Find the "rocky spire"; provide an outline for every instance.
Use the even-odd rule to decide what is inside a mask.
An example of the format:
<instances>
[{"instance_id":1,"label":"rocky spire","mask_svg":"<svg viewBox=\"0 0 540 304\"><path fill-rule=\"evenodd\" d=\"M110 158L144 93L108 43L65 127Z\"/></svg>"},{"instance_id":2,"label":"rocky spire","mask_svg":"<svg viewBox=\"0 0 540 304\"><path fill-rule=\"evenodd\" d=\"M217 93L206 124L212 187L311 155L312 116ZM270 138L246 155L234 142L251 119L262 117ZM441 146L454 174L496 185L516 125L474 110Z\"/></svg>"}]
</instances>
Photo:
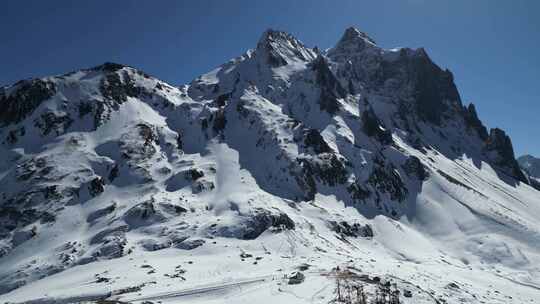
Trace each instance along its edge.
<instances>
[{"instance_id":1,"label":"rocky spire","mask_svg":"<svg viewBox=\"0 0 540 304\"><path fill-rule=\"evenodd\" d=\"M262 54L270 65L274 67L284 66L293 61L310 61L316 58L316 54L312 49L308 48L301 42L291 35L285 32L268 29L262 35L257 45L255 53Z\"/></svg>"},{"instance_id":2,"label":"rocky spire","mask_svg":"<svg viewBox=\"0 0 540 304\"><path fill-rule=\"evenodd\" d=\"M340 43L344 42L353 41L362 41L370 43L374 45L377 43L370 37L365 33L360 31L354 27L350 27L345 30L345 31L340 41Z\"/></svg>"},{"instance_id":3,"label":"rocky spire","mask_svg":"<svg viewBox=\"0 0 540 304\"><path fill-rule=\"evenodd\" d=\"M495 152L497 155L493 161L497 165L501 167L509 169L510 171L509 173L517 179L527 183L527 180L524 175L519 166L517 161L516 161L512 144L510 137L502 130L498 128L490 129L490 133L486 145L486 150L490 152Z\"/></svg>"},{"instance_id":4,"label":"rocky spire","mask_svg":"<svg viewBox=\"0 0 540 304\"><path fill-rule=\"evenodd\" d=\"M485 141L488 137L487 129L486 128L478 117L476 109L474 104L472 103L467 106L469 107L464 107L464 115L467 126L471 128L476 130L481 139Z\"/></svg>"},{"instance_id":5,"label":"rocky spire","mask_svg":"<svg viewBox=\"0 0 540 304\"><path fill-rule=\"evenodd\" d=\"M354 27L350 27L345 30L343 35L334 48L329 51L329 56L343 53L348 54L360 52L367 48L376 46L375 41L365 33L360 31Z\"/></svg>"}]
</instances>

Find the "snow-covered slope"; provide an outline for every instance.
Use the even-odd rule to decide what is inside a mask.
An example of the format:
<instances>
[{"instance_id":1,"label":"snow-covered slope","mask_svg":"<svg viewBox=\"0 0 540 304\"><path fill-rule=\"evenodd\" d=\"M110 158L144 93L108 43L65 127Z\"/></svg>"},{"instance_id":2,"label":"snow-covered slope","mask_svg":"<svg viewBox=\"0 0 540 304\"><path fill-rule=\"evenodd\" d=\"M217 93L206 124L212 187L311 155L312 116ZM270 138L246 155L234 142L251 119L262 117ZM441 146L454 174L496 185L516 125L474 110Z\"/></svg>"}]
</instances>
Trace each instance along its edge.
<instances>
[{"instance_id":1,"label":"snow-covered slope","mask_svg":"<svg viewBox=\"0 0 540 304\"><path fill-rule=\"evenodd\" d=\"M344 276L365 288L370 298L388 282L396 285L402 303L535 303L540 297L540 192L530 187L516 160L510 139L501 129L485 129L472 104L464 107L450 72L435 65L423 49L382 49L363 32L349 27L334 48L325 51L309 48L287 33L270 30L264 33L254 49L181 87L172 86L131 67L111 63L55 77L22 81L0 90L0 180L0 302L36 301L42 303L105 299L138 302L142 301L224 303L276 302L289 303L327 303L335 297L335 283Z\"/></svg>"}]
</instances>

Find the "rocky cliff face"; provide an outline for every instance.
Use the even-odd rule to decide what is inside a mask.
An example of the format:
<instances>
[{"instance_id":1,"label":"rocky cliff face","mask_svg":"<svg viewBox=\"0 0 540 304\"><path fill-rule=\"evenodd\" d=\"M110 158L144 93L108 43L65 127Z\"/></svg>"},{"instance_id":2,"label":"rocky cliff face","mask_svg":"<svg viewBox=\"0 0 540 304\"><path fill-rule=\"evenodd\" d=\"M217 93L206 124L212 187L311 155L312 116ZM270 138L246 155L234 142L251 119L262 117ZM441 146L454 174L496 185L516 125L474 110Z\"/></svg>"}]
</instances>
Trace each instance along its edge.
<instances>
[{"instance_id":1,"label":"rocky cliff face","mask_svg":"<svg viewBox=\"0 0 540 304\"><path fill-rule=\"evenodd\" d=\"M540 159L536 158L531 155L523 155L517 159L520 167L525 173L528 177L531 185L540 191Z\"/></svg>"},{"instance_id":2,"label":"rocky cliff face","mask_svg":"<svg viewBox=\"0 0 540 304\"><path fill-rule=\"evenodd\" d=\"M511 221L489 202L496 201L510 209L515 200L531 201L531 190L515 159L511 141L502 130L493 129L488 133L473 105L463 106L450 71L439 68L422 49L382 49L366 34L349 27L334 48L324 52L309 48L287 33L271 30L264 33L254 49L181 87L171 86L134 68L112 63L57 76L20 82L0 90L0 136L1 140L0 163L0 293L6 293L38 279L78 266L162 250L206 250L219 239L231 242L291 237L300 238L310 254L336 251L336 242L352 245L358 239L383 237L394 229L379 222L381 217L399 226L411 224L431 238L439 228L449 233L471 233L462 217L506 223L511 231L533 230L538 218ZM456 252L464 248L488 264L484 251L475 241L466 237ZM510 264L523 262L513 255L504 257ZM22 254L30 248L39 248L41 255ZM505 181L488 172L504 173ZM526 211L516 209L518 219ZM436 229L432 222L443 225Z\"/></svg>"}]
</instances>

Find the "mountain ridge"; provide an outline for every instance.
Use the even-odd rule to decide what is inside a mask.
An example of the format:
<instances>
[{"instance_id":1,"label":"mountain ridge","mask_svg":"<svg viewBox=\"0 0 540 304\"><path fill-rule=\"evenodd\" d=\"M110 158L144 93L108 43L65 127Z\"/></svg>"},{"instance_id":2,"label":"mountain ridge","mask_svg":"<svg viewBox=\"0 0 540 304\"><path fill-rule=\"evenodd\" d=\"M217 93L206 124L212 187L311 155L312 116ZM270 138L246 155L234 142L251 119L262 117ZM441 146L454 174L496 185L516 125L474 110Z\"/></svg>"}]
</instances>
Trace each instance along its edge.
<instances>
[{"instance_id":1,"label":"mountain ridge","mask_svg":"<svg viewBox=\"0 0 540 304\"><path fill-rule=\"evenodd\" d=\"M31 286L44 286L59 297L73 294L64 287L84 292L141 285L151 276L164 291L171 282L164 269L176 258L220 262L215 270L208 265L190 269L183 277L192 282L205 283L200 274L238 267L264 275L280 267L290 271L300 264L321 260L320 271L329 272L338 265L361 266L371 275L396 275L423 285L419 278L433 278L442 268L468 291L448 293L444 279L431 286L443 300L461 298L474 303L475 294L500 302L507 295L488 293L485 282L469 279L459 269L469 267L476 275L489 277L489 283L505 287L502 275L523 284L540 284L534 261L540 261L539 239L540 206L533 204L539 195L517 164L510 138L500 129L487 130L478 117L474 105L463 106L451 72L435 65L423 49L382 49L366 34L349 27L334 48L324 51L311 49L286 32L267 30L254 48L184 86L175 87L132 67L111 63L62 75L20 82L0 90L0 105L8 110L0 118L1 153L0 240L0 293L12 302L35 299ZM141 272L131 278L121 276L126 266L138 264L156 262L155 273ZM102 271L117 274L119 278L83 287L78 282L87 281ZM530 298L535 292L516 283L515 304ZM261 258L249 266L236 264L238 247L242 262L248 259L246 252L256 252ZM72 276L80 269L80 281L65 283L63 276ZM420 290L416 289L420 303L434 303ZM423 270L411 270L421 262ZM408 271L397 270L396 262Z\"/></svg>"}]
</instances>

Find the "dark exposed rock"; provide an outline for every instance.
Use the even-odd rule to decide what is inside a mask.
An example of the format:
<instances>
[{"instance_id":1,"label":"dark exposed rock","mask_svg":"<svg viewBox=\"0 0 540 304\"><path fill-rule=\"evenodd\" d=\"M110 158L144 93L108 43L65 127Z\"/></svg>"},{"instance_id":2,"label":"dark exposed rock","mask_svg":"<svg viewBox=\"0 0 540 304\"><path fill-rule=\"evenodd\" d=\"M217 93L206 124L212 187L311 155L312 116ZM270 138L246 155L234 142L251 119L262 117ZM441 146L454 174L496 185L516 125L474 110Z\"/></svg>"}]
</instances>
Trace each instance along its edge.
<instances>
[{"instance_id":1,"label":"dark exposed rock","mask_svg":"<svg viewBox=\"0 0 540 304\"><path fill-rule=\"evenodd\" d=\"M196 194L213 190L215 187L214 183L211 181L210 181L203 179L199 179L195 181L192 186L192 193Z\"/></svg>"},{"instance_id":2,"label":"dark exposed rock","mask_svg":"<svg viewBox=\"0 0 540 304\"><path fill-rule=\"evenodd\" d=\"M361 116L363 130L368 136L377 138L381 143L387 145L393 143L392 134L389 130L385 129L381 122L371 107L368 107L368 109L362 113L362 118Z\"/></svg>"},{"instance_id":3,"label":"dark exposed rock","mask_svg":"<svg viewBox=\"0 0 540 304\"><path fill-rule=\"evenodd\" d=\"M186 171L185 172L185 178L192 181L195 181L204 176L204 172L195 168L193 168Z\"/></svg>"},{"instance_id":4,"label":"dark exposed rock","mask_svg":"<svg viewBox=\"0 0 540 304\"><path fill-rule=\"evenodd\" d=\"M412 63L415 77L416 75L415 92L417 111L421 118L436 125L440 125L443 114L448 108L447 101L457 102L461 105L461 100L453 79L452 73L448 70L443 71L435 64L430 60L426 53L424 56L415 56Z\"/></svg>"},{"instance_id":5,"label":"dark exposed rock","mask_svg":"<svg viewBox=\"0 0 540 304\"><path fill-rule=\"evenodd\" d=\"M471 103L468 107L464 108L464 116L467 127L476 130L480 138L484 141L488 139L488 133L486 128L483 124L478 117L475 106Z\"/></svg>"},{"instance_id":6,"label":"dark exposed rock","mask_svg":"<svg viewBox=\"0 0 540 304\"><path fill-rule=\"evenodd\" d=\"M363 237L370 238L374 236L373 230L370 225L366 224L367 225L362 225L357 223L353 223L352 225L345 221L337 222L332 220L330 223L332 230L343 236L354 237Z\"/></svg>"},{"instance_id":7,"label":"dark exposed rock","mask_svg":"<svg viewBox=\"0 0 540 304\"><path fill-rule=\"evenodd\" d=\"M536 189L540 191L540 180L531 178L529 183L530 183L531 186Z\"/></svg>"},{"instance_id":8,"label":"dark exposed rock","mask_svg":"<svg viewBox=\"0 0 540 304\"><path fill-rule=\"evenodd\" d=\"M258 238L257 237L271 227L278 229L294 230L295 226L294 222L290 219L288 215L284 213L277 214L273 214L269 212L265 211L259 211L255 216L251 217L245 222L246 228L245 232L241 238L249 240Z\"/></svg>"},{"instance_id":9,"label":"dark exposed rock","mask_svg":"<svg viewBox=\"0 0 540 304\"><path fill-rule=\"evenodd\" d=\"M114 203L107 207L100 209L97 210L89 214L87 218L87 222L93 222L98 219L107 215L110 214L116 210L116 204Z\"/></svg>"},{"instance_id":10,"label":"dark exposed rock","mask_svg":"<svg viewBox=\"0 0 540 304\"><path fill-rule=\"evenodd\" d=\"M137 137L136 138L128 137L120 142L121 150L121 155L124 159L129 160L129 162L136 165L141 162L149 159L156 154L157 150L155 145L159 145L159 137L156 130L153 126L142 123L137 125L138 132L136 133Z\"/></svg>"},{"instance_id":11,"label":"dark exposed rock","mask_svg":"<svg viewBox=\"0 0 540 304\"><path fill-rule=\"evenodd\" d=\"M139 129L139 135L143 138L145 147L146 146L151 145L154 143L158 143L158 136L154 131L152 127L145 124L136 124Z\"/></svg>"},{"instance_id":12,"label":"dark exposed rock","mask_svg":"<svg viewBox=\"0 0 540 304\"><path fill-rule=\"evenodd\" d=\"M104 179L100 177L95 177L90 183L88 187L89 194L93 197L94 197L104 192L104 189L105 183Z\"/></svg>"},{"instance_id":13,"label":"dark exposed rock","mask_svg":"<svg viewBox=\"0 0 540 304\"><path fill-rule=\"evenodd\" d=\"M217 236L237 238L247 240L253 240L260 236L262 233L271 228L276 232L284 230L293 230L295 226L294 222L290 219L288 215L284 213L273 213L267 210L257 209L254 214L243 216L239 222L232 225L223 226L215 225L210 226L208 232L213 235Z\"/></svg>"},{"instance_id":14,"label":"dark exposed rock","mask_svg":"<svg viewBox=\"0 0 540 304\"><path fill-rule=\"evenodd\" d=\"M517 160L521 168L524 170L533 177L540 179L540 158L537 158L531 155L522 155L524 156L520 156Z\"/></svg>"},{"instance_id":15,"label":"dark exposed rock","mask_svg":"<svg viewBox=\"0 0 540 304\"><path fill-rule=\"evenodd\" d=\"M225 112L222 110L218 110L216 113L214 118L212 127L215 132L218 133L224 129L226 125L227 121L227 120L225 116Z\"/></svg>"},{"instance_id":16,"label":"dark exposed rock","mask_svg":"<svg viewBox=\"0 0 540 304\"><path fill-rule=\"evenodd\" d=\"M321 111L325 111L331 114L335 114L339 109L340 105L338 99L342 98L346 95L346 91L343 88L330 69L328 63L324 57L318 56L311 64L311 69L315 72L317 85L319 86L321 91L320 94L319 103Z\"/></svg>"},{"instance_id":17,"label":"dark exposed rock","mask_svg":"<svg viewBox=\"0 0 540 304\"><path fill-rule=\"evenodd\" d=\"M408 158L402 166L405 172L410 176L414 176L420 180L424 180L428 178L429 174L425 167L417 156L409 156Z\"/></svg>"},{"instance_id":18,"label":"dark exposed rock","mask_svg":"<svg viewBox=\"0 0 540 304\"><path fill-rule=\"evenodd\" d=\"M83 118L84 117L88 114L92 113L93 109L91 102L88 102L82 101L78 104L78 108L79 118Z\"/></svg>"},{"instance_id":19,"label":"dark exposed rock","mask_svg":"<svg viewBox=\"0 0 540 304\"><path fill-rule=\"evenodd\" d=\"M119 169L118 164L115 164L109 173L109 174L108 178L110 182L112 182L118 177L119 173Z\"/></svg>"},{"instance_id":20,"label":"dark exposed rock","mask_svg":"<svg viewBox=\"0 0 540 304\"><path fill-rule=\"evenodd\" d=\"M108 238L122 236L129 230L129 227L126 225L116 227L112 228L108 228L99 232L90 239L90 243L91 245L100 243L105 242Z\"/></svg>"},{"instance_id":21,"label":"dark exposed rock","mask_svg":"<svg viewBox=\"0 0 540 304\"><path fill-rule=\"evenodd\" d=\"M308 147L311 147L315 153L319 154L324 153L332 152L332 150L321 135L318 130L314 129L310 129L305 132L304 144Z\"/></svg>"},{"instance_id":22,"label":"dark exposed rock","mask_svg":"<svg viewBox=\"0 0 540 304\"><path fill-rule=\"evenodd\" d=\"M485 148L488 153L495 152L496 156L491 158L494 164L500 167L507 169L509 174L516 178L518 180L527 183L527 179L521 170L520 167L515 158L512 143L510 139L503 130L496 128L490 130L490 132Z\"/></svg>"},{"instance_id":23,"label":"dark exposed rock","mask_svg":"<svg viewBox=\"0 0 540 304\"><path fill-rule=\"evenodd\" d=\"M306 200L313 200L317 190L317 182L333 187L345 183L347 180L348 173L345 167L345 160L332 153L322 153L315 156L299 157L296 160L296 166L290 165L290 173L294 178L299 187L303 190Z\"/></svg>"},{"instance_id":24,"label":"dark exposed rock","mask_svg":"<svg viewBox=\"0 0 540 304\"><path fill-rule=\"evenodd\" d=\"M343 35L338 42L335 48L330 51L330 53L348 54L362 52L369 44L376 45L375 41L365 33L360 31L354 27L350 27L345 30Z\"/></svg>"},{"instance_id":25,"label":"dark exposed rock","mask_svg":"<svg viewBox=\"0 0 540 304\"><path fill-rule=\"evenodd\" d=\"M342 160L340 160L334 153L322 153L316 158L309 159L305 158L298 158L297 161L299 161L303 169L305 174L312 177L316 180L332 187L346 182L348 173Z\"/></svg>"},{"instance_id":26,"label":"dark exposed rock","mask_svg":"<svg viewBox=\"0 0 540 304\"><path fill-rule=\"evenodd\" d=\"M218 107L222 107L226 105L226 102L230 99L232 94L228 93L220 95L215 99L215 102Z\"/></svg>"},{"instance_id":27,"label":"dark exposed rock","mask_svg":"<svg viewBox=\"0 0 540 304\"><path fill-rule=\"evenodd\" d=\"M126 254L125 248L127 244L127 241L125 235L130 228L126 225L116 227L112 228L108 228L99 232L90 239L90 245L94 245L99 244L95 251L91 253L91 256L82 259L78 261L78 264L86 264L94 261L98 259L111 259L121 257Z\"/></svg>"},{"instance_id":28,"label":"dark exposed rock","mask_svg":"<svg viewBox=\"0 0 540 304\"><path fill-rule=\"evenodd\" d=\"M10 232L20 227L24 227L35 222L39 221L42 223L46 223L54 221L55 219L54 215L46 211L39 211L35 209L25 209L21 211L14 207L9 207L5 206L0 208L0 221L2 224L0 227L0 238L6 237Z\"/></svg>"},{"instance_id":29,"label":"dark exposed rock","mask_svg":"<svg viewBox=\"0 0 540 304\"><path fill-rule=\"evenodd\" d=\"M305 275L301 272L296 272L290 276L288 282L289 285L294 285L303 283L305 279Z\"/></svg>"},{"instance_id":30,"label":"dark exposed rock","mask_svg":"<svg viewBox=\"0 0 540 304\"><path fill-rule=\"evenodd\" d=\"M61 194L58 191L58 186L56 185L52 185L44 188L44 197L46 200L53 199L57 199L61 198Z\"/></svg>"},{"instance_id":31,"label":"dark exposed rock","mask_svg":"<svg viewBox=\"0 0 540 304\"><path fill-rule=\"evenodd\" d=\"M177 148L178 150L182 150L183 148L183 137L181 132L179 131L178 130L178 135L176 140Z\"/></svg>"},{"instance_id":32,"label":"dark exposed rock","mask_svg":"<svg viewBox=\"0 0 540 304\"><path fill-rule=\"evenodd\" d=\"M127 97L136 97L141 93L140 88L136 87L134 82L127 73L122 73L123 78L117 72L112 72L105 75L100 85L100 90L103 96L107 99L115 102L111 105L116 109L118 108L118 105L126 101L127 101Z\"/></svg>"},{"instance_id":33,"label":"dark exposed rock","mask_svg":"<svg viewBox=\"0 0 540 304\"><path fill-rule=\"evenodd\" d=\"M296 182L303 191L305 196L303 199L308 200L313 200L317 191L316 181L310 169L310 165L304 165L305 161L298 159L297 161L299 164L301 170L298 171L294 169L291 169L290 174L294 177Z\"/></svg>"},{"instance_id":34,"label":"dark exposed rock","mask_svg":"<svg viewBox=\"0 0 540 304\"><path fill-rule=\"evenodd\" d=\"M412 292L409 290L404 290L403 293L404 297L409 298L413 297L412 296Z\"/></svg>"},{"instance_id":35,"label":"dark exposed rock","mask_svg":"<svg viewBox=\"0 0 540 304\"><path fill-rule=\"evenodd\" d=\"M181 206L175 204L167 203L162 203L158 204L163 208L164 211L171 214L178 215L184 213L186 213L188 210L185 208Z\"/></svg>"},{"instance_id":36,"label":"dark exposed rock","mask_svg":"<svg viewBox=\"0 0 540 304\"><path fill-rule=\"evenodd\" d=\"M115 72L122 69L126 67L126 66L121 64L109 62L105 62L105 63L99 66L97 66L91 69L91 70L98 71L111 72Z\"/></svg>"},{"instance_id":37,"label":"dark exposed rock","mask_svg":"<svg viewBox=\"0 0 540 304\"><path fill-rule=\"evenodd\" d=\"M7 143L12 145L18 142L19 138L25 135L25 128L23 127L22 127L12 130L9 131L7 137L6 136L6 141Z\"/></svg>"},{"instance_id":38,"label":"dark exposed rock","mask_svg":"<svg viewBox=\"0 0 540 304\"><path fill-rule=\"evenodd\" d=\"M206 118L202 118L200 122L201 122L201 128L203 131L207 129L208 127L208 119Z\"/></svg>"},{"instance_id":39,"label":"dark exposed rock","mask_svg":"<svg viewBox=\"0 0 540 304\"><path fill-rule=\"evenodd\" d=\"M0 107L3 111L0 111L0 126L5 126L11 124L18 123L27 117L44 101L52 97L56 92L56 86L51 82L38 79L34 79L30 80L24 80L19 82L14 85L14 91L8 95L2 88L0 91Z\"/></svg>"},{"instance_id":40,"label":"dark exposed rock","mask_svg":"<svg viewBox=\"0 0 540 304\"><path fill-rule=\"evenodd\" d=\"M42 113L34 122L34 125L41 130L42 135L48 135L51 131L55 131L55 135L59 135L65 132L70 126L73 122L73 120L70 116L66 114L62 114L58 115L52 112Z\"/></svg>"},{"instance_id":41,"label":"dark exposed rock","mask_svg":"<svg viewBox=\"0 0 540 304\"><path fill-rule=\"evenodd\" d=\"M104 75L99 87L101 93L105 100L95 101L94 120L94 128L99 127L102 123L110 118L110 112L118 110L120 105L126 101L128 97L137 97L142 93L142 89L136 86L133 80L126 71L108 72Z\"/></svg>"},{"instance_id":42,"label":"dark exposed rock","mask_svg":"<svg viewBox=\"0 0 540 304\"><path fill-rule=\"evenodd\" d=\"M180 249L187 250L191 250L201 246L205 244L205 240L203 239L187 239L175 245L174 247Z\"/></svg>"},{"instance_id":43,"label":"dark exposed rock","mask_svg":"<svg viewBox=\"0 0 540 304\"><path fill-rule=\"evenodd\" d=\"M368 189L365 188L362 184L355 182L356 183L352 183L347 187L347 191L351 194L351 198L356 201L362 201L370 197L371 193Z\"/></svg>"},{"instance_id":44,"label":"dark exposed rock","mask_svg":"<svg viewBox=\"0 0 540 304\"><path fill-rule=\"evenodd\" d=\"M453 80L453 76L451 72L447 70L443 70L431 61L424 49L413 50L407 49L402 49L398 59L394 61L381 61L380 69L377 69L374 73L377 79L379 85L383 85L387 80L392 79L398 81L398 86L403 90L409 91L414 101L411 108L415 111L419 118L435 125L441 125L442 119L447 111L452 108L461 111L461 99ZM408 90L410 87L412 91Z\"/></svg>"},{"instance_id":45,"label":"dark exposed rock","mask_svg":"<svg viewBox=\"0 0 540 304\"><path fill-rule=\"evenodd\" d=\"M385 166L379 161L375 166L371 174L368 179L368 183L373 186L381 193L389 193L391 200L402 202L406 198L408 191L399 174L393 166Z\"/></svg>"},{"instance_id":46,"label":"dark exposed rock","mask_svg":"<svg viewBox=\"0 0 540 304\"><path fill-rule=\"evenodd\" d=\"M157 223L162 222L165 218L160 211L156 209L152 201L147 201L136 205L128 210L124 215L124 219L129 226L133 228L150 225Z\"/></svg>"},{"instance_id":47,"label":"dark exposed rock","mask_svg":"<svg viewBox=\"0 0 540 304\"><path fill-rule=\"evenodd\" d=\"M156 251L171 247L172 243L171 241L160 241L153 239L144 239L139 242L143 248L147 251Z\"/></svg>"},{"instance_id":48,"label":"dark exposed rock","mask_svg":"<svg viewBox=\"0 0 540 304\"><path fill-rule=\"evenodd\" d=\"M292 56L304 61L309 61L307 48L299 41L289 34L284 32L268 29L262 36L257 45L256 51L258 54L262 54L263 57L270 66L274 68L287 65L288 63L286 59L287 57Z\"/></svg>"},{"instance_id":49,"label":"dark exposed rock","mask_svg":"<svg viewBox=\"0 0 540 304\"><path fill-rule=\"evenodd\" d=\"M103 259L112 259L121 257L126 254L125 248L127 244L127 239L126 241L125 235L114 235L116 236L111 236L106 239L104 243L92 254L93 257Z\"/></svg>"}]
</instances>

